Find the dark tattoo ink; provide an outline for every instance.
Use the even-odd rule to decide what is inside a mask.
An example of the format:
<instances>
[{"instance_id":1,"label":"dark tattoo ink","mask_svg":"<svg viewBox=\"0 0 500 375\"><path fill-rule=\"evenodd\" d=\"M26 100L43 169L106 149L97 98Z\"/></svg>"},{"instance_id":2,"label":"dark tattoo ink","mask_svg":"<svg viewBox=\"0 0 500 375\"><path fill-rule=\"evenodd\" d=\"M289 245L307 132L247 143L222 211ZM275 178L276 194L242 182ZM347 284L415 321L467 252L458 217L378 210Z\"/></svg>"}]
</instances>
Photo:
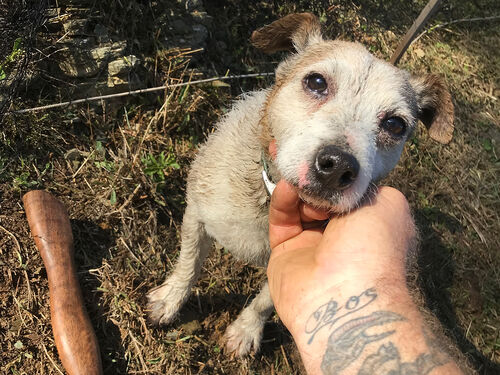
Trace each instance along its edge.
<instances>
[{"instance_id":1,"label":"dark tattoo ink","mask_svg":"<svg viewBox=\"0 0 500 375\"><path fill-rule=\"evenodd\" d=\"M312 343L317 332L326 326L332 326L340 319L365 307L374 301L378 297L374 288L370 288L358 295L352 296L346 301L344 305L340 306L337 301L331 300L327 303L321 306L315 311L311 315L306 322L305 331L308 334L312 334L308 341L308 345Z\"/></svg>"},{"instance_id":2,"label":"dark tattoo ink","mask_svg":"<svg viewBox=\"0 0 500 375\"><path fill-rule=\"evenodd\" d=\"M426 353L420 354L414 362L401 362L400 354L395 345L391 342L380 346L377 353L368 356L364 361L358 375L370 375L374 374L387 375L425 375L429 373L435 368L444 365L450 361L449 357L440 349L435 341L424 328L423 330L425 340L429 348L430 353Z\"/></svg>"},{"instance_id":3,"label":"dark tattoo ink","mask_svg":"<svg viewBox=\"0 0 500 375\"><path fill-rule=\"evenodd\" d=\"M369 315L350 320L332 332L328 339L327 348L321 364L321 368L324 373L330 375L338 374L358 359L362 353L366 345L372 342L381 340L393 334L394 330L371 335L365 331L372 327L384 325L393 322L406 320L405 318L395 313L387 311L377 311Z\"/></svg>"}]
</instances>

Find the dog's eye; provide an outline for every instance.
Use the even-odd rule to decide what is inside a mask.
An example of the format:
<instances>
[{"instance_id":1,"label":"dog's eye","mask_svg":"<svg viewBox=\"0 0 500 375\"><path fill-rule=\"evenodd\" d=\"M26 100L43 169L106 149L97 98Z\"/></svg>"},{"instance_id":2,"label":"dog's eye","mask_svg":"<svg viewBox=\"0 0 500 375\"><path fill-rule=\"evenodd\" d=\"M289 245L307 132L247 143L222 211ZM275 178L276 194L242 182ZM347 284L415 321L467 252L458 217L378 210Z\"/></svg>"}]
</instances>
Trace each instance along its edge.
<instances>
[{"instance_id":1,"label":"dog's eye","mask_svg":"<svg viewBox=\"0 0 500 375\"><path fill-rule=\"evenodd\" d=\"M398 117L391 117L386 119L381 122L381 127L390 133L395 136L401 136L405 133L406 129L406 124L404 120L402 118Z\"/></svg>"},{"instance_id":2,"label":"dog's eye","mask_svg":"<svg viewBox=\"0 0 500 375\"><path fill-rule=\"evenodd\" d=\"M307 88L315 93L323 95L327 93L327 90L328 86L325 78L321 75L317 73L313 73L306 77L305 83L306 83Z\"/></svg>"}]
</instances>

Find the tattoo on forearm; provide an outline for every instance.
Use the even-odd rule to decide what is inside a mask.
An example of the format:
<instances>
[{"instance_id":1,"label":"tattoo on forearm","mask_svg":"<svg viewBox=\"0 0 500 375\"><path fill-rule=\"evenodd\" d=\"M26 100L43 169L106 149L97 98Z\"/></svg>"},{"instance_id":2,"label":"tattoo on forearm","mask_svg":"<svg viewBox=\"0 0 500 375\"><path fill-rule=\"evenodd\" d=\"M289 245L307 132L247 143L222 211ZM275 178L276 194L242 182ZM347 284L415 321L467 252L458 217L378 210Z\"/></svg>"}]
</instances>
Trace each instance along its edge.
<instances>
[{"instance_id":1,"label":"tattoo on forearm","mask_svg":"<svg viewBox=\"0 0 500 375\"><path fill-rule=\"evenodd\" d=\"M422 331L426 342L429 349L429 353L421 353L414 362L401 362L400 353L393 343L389 342L380 346L377 353L368 356L364 361L357 375L387 374L394 375L424 375L428 374L435 368L450 362L450 358L439 348L438 344L431 334L424 328Z\"/></svg>"},{"instance_id":2,"label":"tattoo on forearm","mask_svg":"<svg viewBox=\"0 0 500 375\"><path fill-rule=\"evenodd\" d=\"M308 345L312 343L317 332L327 326L331 327L342 318L346 316L362 309L374 301L378 297L374 288L370 288L360 293L362 294L352 296L342 305L332 299L327 303L321 306L311 314L306 323L305 332L311 335L308 341Z\"/></svg>"},{"instance_id":3,"label":"tattoo on forearm","mask_svg":"<svg viewBox=\"0 0 500 375\"><path fill-rule=\"evenodd\" d=\"M321 365L322 372L327 375L339 375L362 356L366 348L370 344L384 339L396 333L395 329L383 330L382 326L395 323L406 321L403 316L389 311L375 311L368 315L352 319L345 322L331 333L328 339L327 346ZM449 357L442 351L431 333L424 328L423 333L428 349L428 353L422 353L412 362L402 362L398 348L393 342L389 341L379 346L376 352L366 355L357 375L425 375L431 372L434 368L444 365L450 361ZM312 343L316 334L325 327L331 327L343 318L366 307L378 297L375 288L370 288L358 295L352 296L342 305L332 299L313 312L306 322L305 332L311 335L307 343ZM372 328L377 332L371 333L367 332Z\"/></svg>"},{"instance_id":4,"label":"tattoo on forearm","mask_svg":"<svg viewBox=\"0 0 500 375\"><path fill-rule=\"evenodd\" d=\"M392 330L383 333L370 335L365 330L375 326L380 326L392 322L406 320L402 316L388 311L377 311L369 315L348 321L334 331L329 337L326 351L321 365L322 371L326 374L338 374L359 358L365 348L369 343L381 340L393 334L396 331Z\"/></svg>"},{"instance_id":5,"label":"tattoo on forearm","mask_svg":"<svg viewBox=\"0 0 500 375\"><path fill-rule=\"evenodd\" d=\"M440 362L438 358L431 353L424 353L418 356L414 362L401 362L400 354L395 345L391 342L380 346L377 353L368 356L363 363L358 375L388 374L393 375L426 375L436 367L440 366L448 362Z\"/></svg>"}]
</instances>

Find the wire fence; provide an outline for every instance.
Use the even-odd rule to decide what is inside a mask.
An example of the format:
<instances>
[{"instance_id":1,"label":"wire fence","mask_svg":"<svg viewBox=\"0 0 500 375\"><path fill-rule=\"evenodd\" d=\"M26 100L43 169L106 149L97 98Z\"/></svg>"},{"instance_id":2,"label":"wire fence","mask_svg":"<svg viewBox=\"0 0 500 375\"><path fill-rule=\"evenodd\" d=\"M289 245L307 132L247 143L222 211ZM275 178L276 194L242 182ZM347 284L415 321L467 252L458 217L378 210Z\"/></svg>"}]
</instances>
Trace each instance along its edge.
<instances>
[{"instance_id":1,"label":"wire fence","mask_svg":"<svg viewBox=\"0 0 500 375\"><path fill-rule=\"evenodd\" d=\"M29 73L31 63L35 54L37 39L37 31L43 25L46 15L46 10L48 6L48 0L26 0L20 1L4 0L0 0L0 34L1 38L0 43L0 124L2 123L3 117L18 94Z\"/></svg>"}]
</instances>

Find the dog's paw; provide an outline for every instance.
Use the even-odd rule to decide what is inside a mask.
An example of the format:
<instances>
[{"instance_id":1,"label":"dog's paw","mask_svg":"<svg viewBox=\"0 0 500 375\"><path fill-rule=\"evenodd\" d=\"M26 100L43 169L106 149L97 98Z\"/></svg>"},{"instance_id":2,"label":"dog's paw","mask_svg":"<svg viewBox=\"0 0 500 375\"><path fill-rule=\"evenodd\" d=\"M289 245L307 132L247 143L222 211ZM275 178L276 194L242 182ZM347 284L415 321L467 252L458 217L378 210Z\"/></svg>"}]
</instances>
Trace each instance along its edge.
<instances>
[{"instance_id":1,"label":"dog's paw","mask_svg":"<svg viewBox=\"0 0 500 375\"><path fill-rule=\"evenodd\" d=\"M151 322L156 325L165 325L171 323L175 318L177 314L188 295L187 293L172 287L167 283L151 290L147 296L148 301L147 310L148 315Z\"/></svg>"},{"instance_id":2,"label":"dog's paw","mask_svg":"<svg viewBox=\"0 0 500 375\"><path fill-rule=\"evenodd\" d=\"M226 330L224 337L226 342L225 345L226 351L230 354L239 357L249 354L251 351L258 352L263 332L265 322L260 317L258 313L253 310L246 308L240 315Z\"/></svg>"}]
</instances>

